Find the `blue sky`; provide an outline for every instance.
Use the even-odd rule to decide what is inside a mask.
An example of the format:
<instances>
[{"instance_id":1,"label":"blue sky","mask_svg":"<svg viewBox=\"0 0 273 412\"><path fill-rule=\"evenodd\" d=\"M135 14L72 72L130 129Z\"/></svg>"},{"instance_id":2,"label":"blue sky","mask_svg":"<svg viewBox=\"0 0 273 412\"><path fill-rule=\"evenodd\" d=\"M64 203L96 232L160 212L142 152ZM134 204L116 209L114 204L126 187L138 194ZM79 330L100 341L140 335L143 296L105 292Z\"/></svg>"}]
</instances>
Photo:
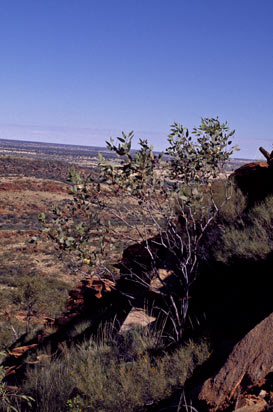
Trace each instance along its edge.
<instances>
[{"instance_id":1,"label":"blue sky","mask_svg":"<svg viewBox=\"0 0 273 412\"><path fill-rule=\"evenodd\" d=\"M242 150L235 156L249 158L258 158L260 144L272 151L273 134L273 0L68 0L0 0L0 138L4 138L103 146L105 140L124 131L134 130L137 137L148 138L158 151L164 148L170 124L177 121L188 127L198 125L201 117L218 117L237 131L235 141Z\"/></svg>"}]
</instances>

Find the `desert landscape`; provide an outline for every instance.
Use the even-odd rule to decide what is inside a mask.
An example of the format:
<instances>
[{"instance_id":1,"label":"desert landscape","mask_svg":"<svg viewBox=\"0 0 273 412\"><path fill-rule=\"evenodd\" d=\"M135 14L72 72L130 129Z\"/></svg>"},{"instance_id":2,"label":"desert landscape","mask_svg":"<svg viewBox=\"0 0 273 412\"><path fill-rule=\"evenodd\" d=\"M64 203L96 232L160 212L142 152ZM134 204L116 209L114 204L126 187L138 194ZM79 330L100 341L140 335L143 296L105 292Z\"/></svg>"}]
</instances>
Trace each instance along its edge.
<instances>
[{"instance_id":1,"label":"desert landscape","mask_svg":"<svg viewBox=\"0 0 273 412\"><path fill-rule=\"evenodd\" d=\"M273 0L142 1L2 0L0 11L0 323L0 412L273 412L273 276L273 152L272 141L273 119L272 66Z\"/></svg>"},{"instance_id":2,"label":"desert landscape","mask_svg":"<svg viewBox=\"0 0 273 412\"><path fill-rule=\"evenodd\" d=\"M252 215L251 225L261 225L262 214L271 207L271 155L265 151L267 162L251 162L239 159L230 160L213 184L215 200L222 196L222 182L230 181L232 172L239 192L234 187L232 196L204 240L198 277L190 287L190 303L182 336L175 345L167 343L172 334L169 314L164 321L166 326L156 326L166 311L164 293L171 293L175 268L166 251L162 236L157 233L141 206L129 195L123 199L122 192L109 192L108 183L98 188L99 164L105 164L96 156L102 151L106 168L115 164L119 167L127 167L123 160L117 162L116 154L106 149L74 147L70 146L2 141L0 162L1 246L1 313L1 347L7 354L3 359L6 405L19 405L20 410L43 410L46 404L53 410L59 411L61 406L55 399L51 388L50 396L39 403L40 389L28 386L40 367L42 372L40 386L46 384L45 373L57 380L56 369L67 364L65 373L71 374L68 356L77 347L87 351L83 356L89 356L90 349L83 349L87 342L96 341L101 334L115 345L118 355L111 352L111 362L117 363L116 355L123 359L119 367L124 367L134 359L132 372L126 371L126 379L136 379L137 368L154 358L154 383L148 370L141 370L142 379L148 379L154 392L148 403L143 403L142 386L138 388L138 400L129 399L126 408L133 410L162 410L183 401L185 408L194 408L199 411L261 411L270 410L272 392L271 387L270 362L266 358L271 306L269 296L271 249L270 243L263 244L262 236L267 237L270 229L265 221L259 232L248 223ZM65 225L61 219L74 213L77 221L90 213L90 205L97 207L91 197L100 194L99 206L104 202L102 219L112 218L111 243L102 243L107 261L94 267L90 262L92 254L87 258L81 245L79 256L77 246L63 248L63 242L54 231L58 225ZM77 411L89 402L84 393L83 378L77 373L78 387L71 381L63 394L68 410ZM97 247L99 228L89 232L88 251ZM179 368L176 372L183 383L173 385L168 365ZM92 380L87 383L94 394L94 405L100 405L100 390L93 388ZM155 260L156 277L143 278L145 272L149 274L153 265L147 250ZM103 348L100 344L92 355L92 369ZM158 386L159 370L164 365L165 370L161 390ZM105 379L103 370L110 365L101 363L97 378ZM122 385L120 371L109 370L110 376L118 374L115 379ZM263 270L263 278L257 285L256 272ZM164 171L171 159L165 156L163 160ZM246 233L240 229L242 218L246 225ZM241 248L234 250L233 241L241 243ZM158 355L149 355L148 347L157 351ZM131 284L131 276L137 276L138 282ZM78 205L79 215L72 206L74 201ZM137 161L138 156L135 150L131 161ZM186 357L181 365L177 360L179 356ZM152 162L159 155L150 153ZM46 225L54 232L44 232ZM235 240L240 237L251 236L245 240ZM255 244L257 235L259 239L259 247ZM247 285L243 272L248 274ZM99 192L92 192L93 184ZM46 216L48 220L46 224L41 217ZM103 409L108 401L103 398ZM262 364L265 372L259 373ZM55 381L59 391L60 382ZM57 210L65 211L63 216Z\"/></svg>"}]
</instances>

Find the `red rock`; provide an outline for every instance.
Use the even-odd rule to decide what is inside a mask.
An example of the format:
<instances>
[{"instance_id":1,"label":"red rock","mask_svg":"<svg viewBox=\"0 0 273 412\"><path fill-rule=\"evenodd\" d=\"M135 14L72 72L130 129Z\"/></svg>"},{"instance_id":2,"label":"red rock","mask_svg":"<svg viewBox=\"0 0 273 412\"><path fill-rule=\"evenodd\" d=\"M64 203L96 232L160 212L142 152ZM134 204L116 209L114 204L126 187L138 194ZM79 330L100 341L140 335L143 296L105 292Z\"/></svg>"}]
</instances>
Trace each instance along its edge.
<instances>
[{"instance_id":1,"label":"red rock","mask_svg":"<svg viewBox=\"0 0 273 412\"><path fill-rule=\"evenodd\" d=\"M65 316L60 317L55 320L55 325L58 326L63 326L70 322L70 321L78 315L77 313L73 313L69 314Z\"/></svg>"},{"instance_id":2,"label":"red rock","mask_svg":"<svg viewBox=\"0 0 273 412\"><path fill-rule=\"evenodd\" d=\"M209 379L203 384L198 396L198 400L205 404L208 412L222 411L234 403L240 393L246 392L248 388L256 384L260 381L273 370L273 313L272 313L249 332L233 349L223 367L219 370L217 374Z\"/></svg>"},{"instance_id":3,"label":"red rock","mask_svg":"<svg viewBox=\"0 0 273 412\"><path fill-rule=\"evenodd\" d=\"M234 180L236 184L240 189L248 198L248 202L250 206L257 201L261 201L269 194L273 193L273 169L268 163L264 162L253 162L244 165L236 170L230 177Z\"/></svg>"},{"instance_id":4,"label":"red rock","mask_svg":"<svg viewBox=\"0 0 273 412\"><path fill-rule=\"evenodd\" d=\"M19 369L23 368L23 364L18 364L20 365L13 365L6 370L5 373L5 377L7 377L11 375L16 375Z\"/></svg>"},{"instance_id":5,"label":"red rock","mask_svg":"<svg viewBox=\"0 0 273 412\"><path fill-rule=\"evenodd\" d=\"M102 278L96 275L93 275L93 276L89 278L85 278L82 282L83 288L92 289L96 292L95 295L97 298L101 298L103 294L103 292L110 292L115 285L115 283L106 278Z\"/></svg>"},{"instance_id":6,"label":"red rock","mask_svg":"<svg viewBox=\"0 0 273 412\"><path fill-rule=\"evenodd\" d=\"M237 408L233 411L236 412L263 412L268 411L268 406L267 402L263 399L260 399L256 402L252 404L247 404L239 408Z\"/></svg>"},{"instance_id":7,"label":"red rock","mask_svg":"<svg viewBox=\"0 0 273 412\"><path fill-rule=\"evenodd\" d=\"M70 296L75 299L78 298L80 298L82 295L82 289L80 287L76 287L78 288L69 291L69 296Z\"/></svg>"},{"instance_id":8,"label":"red rock","mask_svg":"<svg viewBox=\"0 0 273 412\"><path fill-rule=\"evenodd\" d=\"M30 341L34 344L14 348L9 354L5 360L5 365L10 366L6 373L7 378L6 380L8 384L19 381L24 377L26 363L34 365L49 355L41 354L37 356L35 360L26 362L23 357L28 351L37 349L42 350L45 337L47 343L53 341L55 350L58 347L57 351L62 351L64 347L63 339L66 340L66 334L62 335L62 330L66 330L68 324L79 319L89 317L91 320L93 315L96 320L100 316L100 309L105 305L111 305L111 302L103 300L104 295L112 291L115 286L114 282L108 279L101 278L102 277L96 275L83 279L77 287L69 292L70 297L67 302L66 311L62 316L56 319L49 318L45 318L45 330L37 334L35 338ZM46 331L46 326L54 326L58 329L52 334L52 338Z\"/></svg>"},{"instance_id":9,"label":"red rock","mask_svg":"<svg viewBox=\"0 0 273 412\"><path fill-rule=\"evenodd\" d=\"M22 356L25 352L30 350L31 349L35 348L38 345L36 344L32 344L30 345L14 348L10 353L9 351L9 355L14 357L16 358Z\"/></svg>"},{"instance_id":10,"label":"red rock","mask_svg":"<svg viewBox=\"0 0 273 412\"><path fill-rule=\"evenodd\" d=\"M5 389L7 392L17 392L19 391L19 387L17 386L6 386Z\"/></svg>"}]
</instances>

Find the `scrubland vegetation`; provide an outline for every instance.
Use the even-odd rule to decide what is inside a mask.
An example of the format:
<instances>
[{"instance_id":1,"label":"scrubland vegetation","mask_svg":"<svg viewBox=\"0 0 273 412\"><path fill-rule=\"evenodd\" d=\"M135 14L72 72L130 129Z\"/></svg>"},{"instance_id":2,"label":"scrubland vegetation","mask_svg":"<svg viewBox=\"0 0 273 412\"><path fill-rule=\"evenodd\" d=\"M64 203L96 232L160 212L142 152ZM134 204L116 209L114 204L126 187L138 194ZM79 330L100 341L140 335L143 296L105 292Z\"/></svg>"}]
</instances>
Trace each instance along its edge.
<instances>
[{"instance_id":1,"label":"scrubland vegetation","mask_svg":"<svg viewBox=\"0 0 273 412\"><path fill-rule=\"evenodd\" d=\"M22 392L34 398L33 409L24 409L25 399L17 401L20 410L51 411L83 411L87 410L124 411L132 411L141 410L145 407L155 405L166 397L171 395L174 389L180 388L180 393L186 379L192 372L195 366L203 362L208 356L208 345L204 343L198 345L191 342L184 346L175 350L171 353L162 353L158 357L155 352L159 345L158 338L146 331L136 330L131 331L113 340L113 336L104 336L102 341L89 341L71 350L65 350L62 358L51 360L46 360L37 367L28 371Z\"/></svg>"},{"instance_id":2,"label":"scrubland vegetation","mask_svg":"<svg viewBox=\"0 0 273 412\"><path fill-rule=\"evenodd\" d=\"M149 262L136 262L139 266L121 265L121 278L149 291L154 280L160 282L157 292L162 298L159 321L150 328L135 328L125 333L118 333L113 326L103 323L96 336L73 347L64 347L61 355L46 357L38 364L29 366L21 387L16 393L2 384L0 391L0 410L55 412L108 411L131 411L190 410L190 399L184 387L186 381L217 347L218 341L213 334L216 327L203 319L215 304L209 281L212 273L222 276L223 284L229 284L229 275L236 273L238 285L246 275L237 268L255 262L266 266L272 250L273 195L251 208L247 208L247 200L230 180L217 178L233 150L230 145L231 134L226 125L214 119L205 119L194 133L197 143L192 140L188 130L175 123L170 134L167 152L171 159L167 164L155 156L146 141L140 141L141 149L135 156L130 155L132 134L122 136L117 146L112 140L107 146L121 158L121 162L116 163L100 158L101 176L87 178L74 170L70 173L71 197L64 207L55 210L48 219L44 213L40 217L45 229L42 235L49 237L71 268L78 268L84 274L96 273L112 280L118 288L113 261L121 259L124 248L141 241L149 257ZM63 307L66 296L67 284L19 268L15 275L5 276L4 269L1 273L1 284L9 286L1 288L2 310L14 302L26 315L31 310L42 312L46 304L46 314L53 316ZM22 332L35 333L35 325L27 324L27 329L21 330L9 313L10 328L2 329L0 346L4 351ZM198 288L199 279L208 295L197 305L193 293L194 288ZM171 281L161 278L158 270L167 266L172 272ZM146 240L157 236L154 245ZM237 339L237 330L236 334L224 337Z\"/></svg>"},{"instance_id":3,"label":"scrubland vegetation","mask_svg":"<svg viewBox=\"0 0 273 412\"><path fill-rule=\"evenodd\" d=\"M177 410L185 381L192 373L195 367L205 361L213 349L212 342L201 335L195 343L191 341L179 345L170 351L164 347L160 330L154 334L148 330L136 329L117 337L108 331L96 340L90 340L73 349L65 350L62 357L45 360L35 367L30 367L20 392L33 398L31 405L11 392L7 395L8 402L3 396L2 403L3 412L9 403L21 411L83 411L87 410L118 411L139 411L154 407L161 401L176 394L168 404L173 410ZM272 197L268 198L249 212L244 212L241 194L234 194L227 209L219 216L213 237L213 249L210 248L209 253L214 253L215 262L220 261L230 266L238 258L250 260L263 260L270 249L270 241L272 241L272 224L270 230L270 220L273 216ZM50 287L50 295L54 290L53 285L41 286L43 293ZM7 341L2 338L2 348ZM186 403L184 397L181 406Z\"/></svg>"}]
</instances>

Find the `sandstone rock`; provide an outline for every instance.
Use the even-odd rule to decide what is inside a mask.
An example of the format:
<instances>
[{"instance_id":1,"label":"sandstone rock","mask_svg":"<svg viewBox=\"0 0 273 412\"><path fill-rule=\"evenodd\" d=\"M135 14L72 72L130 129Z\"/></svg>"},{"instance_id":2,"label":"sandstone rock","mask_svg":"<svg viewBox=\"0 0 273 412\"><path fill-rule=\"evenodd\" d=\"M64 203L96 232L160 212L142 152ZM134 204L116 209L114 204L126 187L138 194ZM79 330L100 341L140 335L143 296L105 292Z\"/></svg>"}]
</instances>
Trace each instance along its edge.
<instances>
[{"instance_id":1,"label":"sandstone rock","mask_svg":"<svg viewBox=\"0 0 273 412\"><path fill-rule=\"evenodd\" d=\"M263 154L267 161L268 162L255 162L249 163L244 165L238 169L231 175L237 185L240 189L248 198L248 205L251 206L257 201L263 200L267 195L273 193L273 151L270 153L266 151L262 146L259 149L262 154Z\"/></svg>"},{"instance_id":2,"label":"sandstone rock","mask_svg":"<svg viewBox=\"0 0 273 412\"><path fill-rule=\"evenodd\" d=\"M136 326L146 327L147 326L152 322L153 322L157 319L154 317L150 316L146 313L144 309L139 308L135 308L133 307L128 315L125 320L120 330L121 333L129 331L132 328Z\"/></svg>"},{"instance_id":3,"label":"sandstone rock","mask_svg":"<svg viewBox=\"0 0 273 412\"><path fill-rule=\"evenodd\" d=\"M253 162L244 165L237 169L231 176L244 195L248 196L248 202L251 207L256 201L262 201L268 194L273 193L273 168L269 166L268 162Z\"/></svg>"},{"instance_id":4,"label":"sandstone rock","mask_svg":"<svg viewBox=\"0 0 273 412\"><path fill-rule=\"evenodd\" d=\"M248 407L248 408L253 407L255 411L257 407L257 410L263 410L267 404L265 400L264 401L264 396L258 396L251 394L241 394L236 402L236 411L239 410L239 411L244 410Z\"/></svg>"},{"instance_id":5,"label":"sandstone rock","mask_svg":"<svg viewBox=\"0 0 273 412\"><path fill-rule=\"evenodd\" d=\"M32 349L36 348L37 344L33 344L29 345L15 348L10 352L9 351L9 356L11 356L15 358L22 356L24 353Z\"/></svg>"},{"instance_id":6,"label":"sandstone rock","mask_svg":"<svg viewBox=\"0 0 273 412\"><path fill-rule=\"evenodd\" d=\"M173 270L168 270L163 268L159 268L158 270L157 268L157 276L154 276L150 283L150 289L155 292L160 294L160 290L164 284L164 282L169 276L173 275Z\"/></svg>"},{"instance_id":7,"label":"sandstone rock","mask_svg":"<svg viewBox=\"0 0 273 412\"><path fill-rule=\"evenodd\" d=\"M6 368L5 374L5 378L12 375L15 375L19 372L17 371L23 368L23 365L21 364L17 365L13 365L7 369Z\"/></svg>"},{"instance_id":8,"label":"sandstone rock","mask_svg":"<svg viewBox=\"0 0 273 412\"><path fill-rule=\"evenodd\" d=\"M82 280L74 289L70 291L65 313L61 316L57 318L45 318L45 324L44 328L28 340L27 336L19 338L1 364L6 368L6 372L4 380L6 385L20 385L25 375L27 368L41 362L49 356L56 356L62 353L66 345L79 344L91 336L106 322L113 322L113 330L119 329L131 308L127 297L117 291L117 286L115 282L107 278L103 278L97 275L93 275ZM85 329L77 332L77 325L81 325L83 321L86 325ZM31 360L28 360L29 351L31 354Z\"/></svg>"},{"instance_id":9,"label":"sandstone rock","mask_svg":"<svg viewBox=\"0 0 273 412\"><path fill-rule=\"evenodd\" d=\"M234 410L234 412L261 412L265 411L268 405L266 401L263 399L258 399L257 402L250 404L247 403L243 406Z\"/></svg>"},{"instance_id":10,"label":"sandstone rock","mask_svg":"<svg viewBox=\"0 0 273 412\"><path fill-rule=\"evenodd\" d=\"M14 392L12 393L16 392L19 392L19 387L17 386L6 386L5 389L7 392Z\"/></svg>"},{"instance_id":11,"label":"sandstone rock","mask_svg":"<svg viewBox=\"0 0 273 412\"><path fill-rule=\"evenodd\" d=\"M90 299L94 298L101 299L105 293L111 292L115 285L115 283L108 279L93 275L94 276L87 277L80 282L77 287L69 291L69 298L66 304L66 311L65 316L70 318L74 317L75 313L79 314L83 312L88 301L90 304ZM66 324L69 319L64 319L60 320L56 319L55 321L55 325Z\"/></svg>"},{"instance_id":12,"label":"sandstone rock","mask_svg":"<svg viewBox=\"0 0 273 412\"><path fill-rule=\"evenodd\" d=\"M131 270L136 273L140 273L144 270L148 270L152 267L153 263L151 257L151 255L147 249L147 244L151 252L156 263L160 263L164 257L166 253L166 249L162 244L162 240L159 234L139 243L134 244L127 247L123 252L122 261L119 266L121 270L125 272Z\"/></svg>"},{"instance_id":13,"label":"sandstone rock","mask_svg":"<svg viewBox=\"0 0 273 412\"><path fill-rule=\"evenodd\" d=\"M99 277L100 276L94 275L86 278L80 281L82 282L74 289L69 292L69 294L72 299L79 300L83 299L84 301L84 293L86 289L89 289L94 291L94 296L98 298L101 298L104 292L110 292L113 287L116 284L108 279Z\"/></svg>"},{"instance_id":14,"label":"sandstone rock","mask_svg":"<svg viewBox=\"0 0 273 412\"><path fill-rule=\"evenodd\" d=\"M73 319L77 317L78 314L76 313L70 313L64 316L58 317L55 321L54 326L55 326L59 327L64 326L70 323Z\"/></svg>"},{"instance_id":15,"label":"sandstone rock","mask_svg":"<svg viewBox=\"0 0 273 412\"><path fill-rule=\"evenodd\" d=\"M247 390L247 388L253 385L264 378L268 374L273 371L273 313L272 313L249 332L239 343L235 345L226 362L216 375L206 381L202 386L197 399L206 406L206 410L211 412L224 410L235 402L239 394Z\"/></svg>"}]
</instances>

